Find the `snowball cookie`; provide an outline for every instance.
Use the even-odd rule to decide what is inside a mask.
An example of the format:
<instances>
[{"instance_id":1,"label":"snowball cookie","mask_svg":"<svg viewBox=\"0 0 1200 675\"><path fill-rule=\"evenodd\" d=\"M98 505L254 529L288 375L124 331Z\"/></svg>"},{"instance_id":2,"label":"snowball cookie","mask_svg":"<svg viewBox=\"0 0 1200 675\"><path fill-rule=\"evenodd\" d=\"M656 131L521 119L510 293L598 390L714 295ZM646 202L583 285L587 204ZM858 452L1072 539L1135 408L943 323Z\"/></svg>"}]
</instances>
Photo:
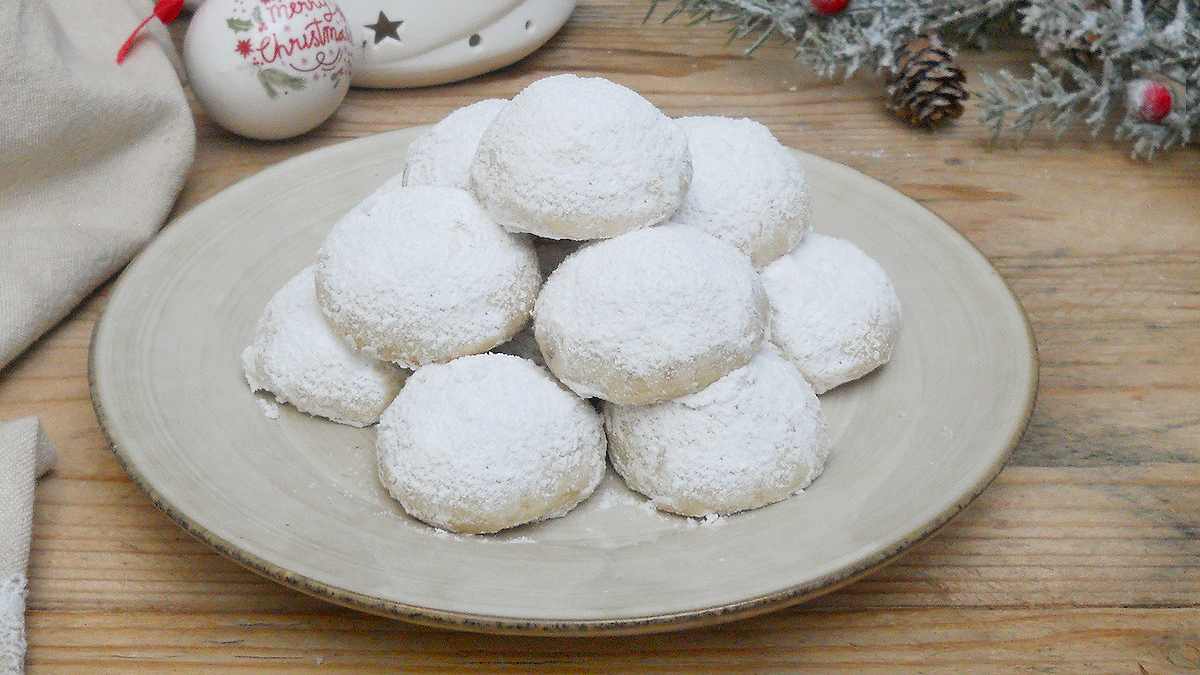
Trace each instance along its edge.
<instances>
[{"instance_id":1,"label":"snowball cookie","mask_svg":"<svg viewBox=\"0 0 1200 675\"><path fill-rule=\"evenodd\" d=\"M410 515L438 528L463 533L489 533L543 519L561 517L592 493L605 473L606 442L600 415L587 403L560 386L548 372L529 361L513 356L485 353L419 369L382 417L376 440L380 481Z\"/></svg>"},{"instance_id":2,"label":"snowball cookie","mask_svg":"<svg viewBox=\"0 0 1200 675\"><path fill-rule=\"evenodd\" d=\"M316 274L318 301L335 330L366 354L412 368L461 356L484 352L514 336L527 322L541 283L536 254L527 237L510 234L494 223L467 192L453 188L421 186L398 188L387 194L378 194L346 215L336 224L320 248Z\"/></svg>"},{"instance_id":3,"label":"snowball cookie","mask_svg":"<svg viewBox=\"0 0 1200 675\"><path fill-rule=\"evenodd\" d=\"M561 75L537 80L517 95L484 133L471 168L472 190L496 221L512 232L529 232L546 238L580 240L612 237L666 220L680 205L687 190L692 172L685 135L680 127L637 93L604 79Z\"/></svg>"},{"instance_id":4,"label":"snowball cookie","mask_svg":"<svg viewBox=\"0 0 1200 675\"><path fill-rule=\"evenodd\" d=\"M850 242L837 238L813 233L791 252L766 267L760 274L771 304L771 339L799 369L819 394L839 385L858 378L889 361L899 332L901 313L899 300L888 277L879 264Z\"/></svg>"},{"instance_id":5,"label":"snowball cookie","mask_svg":"<svg viewBox=\"0 0 1200 675\"><path fill-rule=\"evenodd\" d=\"M508 105L508 101L500 99L486 99L454 111L412 142L409 147L405 175L405 185L434 185L467 189L469 185L469 170L482 134L502 108Z\"/></svg>"},{"instance_id":6,"label":"snowball cookie","mask_svg":"<svg viewBox=\"0 0 1200 675\"><path fill-rule=\"evenodd\" d=\"M767 505L784 499L809 485L822 471L829 454L830 443L818 398L798 370L769 345L746 364L701 391L681 398L647 406L604 405L604 414L611 460L630 488L650 497L657 508L687 516L726 514Z\"/></svg>"},{"instance_id":7,"label":"snowball cookie","mask_svg":"<svg viewBox=\"0 0 1200 675\"><path fill-rule=\"evenodd\" d=\"M561 381L581 396L596 397L626 405L651 403L695 392L748 362L763 341L769 315L765 293L748 258L731 246L693 228L662 226L591 244L567 258L548 279L535 307L535 336L548 367Z\"/></svg>"},{"instance_id":8,"label":"snowball cookie","mask_svg":"<svg viewBox=\"0 0 1200 675\"><path fill-rule=\"evenodd\" d=\"M762 267L794 248L811 229L811 203L805 173L797 157L778 142L765 126L752 120L720 117L685 117L677 121L687 134L693 166L692 184L682 206L671 218L672 222L696 227L737 247L751 257L756 267Z\"/></svg>"},{"instance_id":9,"label":"snowball cookie","mask_svg":"<svg viewBox=\"0 0 1200 675\"><path fill-rule=\"evenodd\" d=\"M269 390L280 403L290 403L300 411L357 427L373 425L401 388L408 373L392 365L354 352L331 328L319 308L314 289L314 268L310 266L293 277L270 300L257 324L252 342L242 353L244 373L252 391Z\"/></svg>"}]
</instances>

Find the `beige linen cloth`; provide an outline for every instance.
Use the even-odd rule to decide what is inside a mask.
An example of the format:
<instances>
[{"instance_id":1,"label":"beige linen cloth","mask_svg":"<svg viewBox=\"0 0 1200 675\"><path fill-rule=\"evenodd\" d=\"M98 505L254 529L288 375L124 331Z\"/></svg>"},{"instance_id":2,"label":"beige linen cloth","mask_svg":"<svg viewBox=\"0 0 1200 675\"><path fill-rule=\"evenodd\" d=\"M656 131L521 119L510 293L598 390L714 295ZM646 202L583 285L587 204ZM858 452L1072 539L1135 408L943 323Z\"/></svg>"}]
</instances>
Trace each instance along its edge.
<instances>
[{"instance_id":1,"label":"beige linen cloth","mask_svg":"<svg viewBox=\"0 0 1200 675\"><path fill-rule=\"evenodd\" d=\"M0 424L0 673L21 673L25 654L24 615L26 584L26 569L29 552L35 479L50 469L55 460L55 451L35 418L29 417Z\"/></svg>"},{"instance_id":2,"label":"beige linen cloth","mask_svg":"<svg viewBox=\"0 0 1200 675\"><path fill-rule=\"evenodd\" d=\"M132 28L152 10L150 0L0 0L0 379L6 376L5 366L132 257L160 227L184 181L194 153L195 133L191 113L175 68L176 58L164 29L154 20L123 66L115 65L115 52ZM21 672L24 652L23 615L34 481L49 465L49 444L34 418L0 423L0 673Z\"/></svg>"}]
</instances>

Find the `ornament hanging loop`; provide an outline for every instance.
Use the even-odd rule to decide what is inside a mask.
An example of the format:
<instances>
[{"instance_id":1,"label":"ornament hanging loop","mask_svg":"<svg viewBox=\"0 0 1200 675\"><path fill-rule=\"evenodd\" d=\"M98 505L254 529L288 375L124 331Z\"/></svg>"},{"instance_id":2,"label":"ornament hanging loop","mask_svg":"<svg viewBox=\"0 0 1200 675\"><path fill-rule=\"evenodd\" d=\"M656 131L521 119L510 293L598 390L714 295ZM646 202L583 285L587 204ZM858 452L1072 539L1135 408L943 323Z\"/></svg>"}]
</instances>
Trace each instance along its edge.
<instances>
[{"instance_id":1,"label":"ornament hanging loop","mask_svg":"<svg viewBox=\"0 0 1200 675\"><path fill-rule=\"evenodd\" d=\"M151 19L157 18L165 25L176 19L183 9L183 0L157 0L151 15L142 20L132 32L119 49L115 60L118 65L122 64L130 51L136 38Z\"/></svg>"}]
</instances>

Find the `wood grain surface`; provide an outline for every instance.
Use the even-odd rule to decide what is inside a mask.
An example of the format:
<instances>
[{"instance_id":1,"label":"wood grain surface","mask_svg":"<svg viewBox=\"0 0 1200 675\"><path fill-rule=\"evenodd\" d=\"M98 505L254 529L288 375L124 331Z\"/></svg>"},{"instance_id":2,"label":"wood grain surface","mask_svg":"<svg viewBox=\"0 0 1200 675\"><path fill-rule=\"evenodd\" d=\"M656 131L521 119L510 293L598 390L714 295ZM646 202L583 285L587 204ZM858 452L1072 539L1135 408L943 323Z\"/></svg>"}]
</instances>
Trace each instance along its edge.
<instances>
[{"instance_id":1,"label":"wood grain surface","mask_svg":"<svg viewBox=\"0 0 1200 675\"><path fill-rule=\"evenodd\" d=\"M509 97L535 78L563 71L598 74L633 87L673 115L718 114L753 117L767 124L786 143L852 166L918 199L971 239L993 262L1025 305L1035 327L1042 365L1038 405L1026 437L995 484L948 528L891 567L808 605L747 621L687 633L613 639L537 639L458 634L406 625L331 606L260 579L188 538L133 487L111 456L91 409L86 371L88 340L107 297L103 288L0 375L0 419L38 414L61 452L60 466L38 487L29 602L29 664L32 672L210 671L220 668L301 670L689 670L1012 671L1161 673L1200 669L1200 155L1195 146L1149 163L1129 160L1126 147L1076 134L1055 143L1042 135L1020 148L988 145L972 104L960 123L936 133L910 129L883 112L882 86L870 76L840 85L815 79L791 59L787 46L772 44L747 59L720 28L642 22L644 2L584 1L564 30L539 52L512 67L467 82L413 91L353 91L332 120L303 139L271 144L242 140L215 128L197 106L197 162L175 211L180 213L248 174L290 156L343 140L438 119L456 107L489 96ZM969 75L1001 67L1021 70L1034 55L1027 49L963 55Z\"/></svg>"}]
</instances>

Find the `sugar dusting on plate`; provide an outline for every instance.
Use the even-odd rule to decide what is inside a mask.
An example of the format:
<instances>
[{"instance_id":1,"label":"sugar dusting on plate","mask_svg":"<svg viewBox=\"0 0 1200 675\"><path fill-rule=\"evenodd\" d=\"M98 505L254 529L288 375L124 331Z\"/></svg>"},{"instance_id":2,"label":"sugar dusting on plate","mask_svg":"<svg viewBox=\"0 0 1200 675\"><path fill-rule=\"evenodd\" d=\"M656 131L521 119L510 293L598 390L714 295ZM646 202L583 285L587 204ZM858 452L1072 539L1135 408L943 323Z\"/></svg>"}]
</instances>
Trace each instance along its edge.
<instances>
[{"instance_id":1,"label":"sugar dusting on plate","mask_svg":"<svg viewBox=\"0 0 1200 675\"><path fill-rule=\"evenodd\" d=\"M280 417L279 405L274 401L267 397L261 396L256 396L256 401L264 417L271 420L276 420Z\"/></svg>"}]
</instances>

